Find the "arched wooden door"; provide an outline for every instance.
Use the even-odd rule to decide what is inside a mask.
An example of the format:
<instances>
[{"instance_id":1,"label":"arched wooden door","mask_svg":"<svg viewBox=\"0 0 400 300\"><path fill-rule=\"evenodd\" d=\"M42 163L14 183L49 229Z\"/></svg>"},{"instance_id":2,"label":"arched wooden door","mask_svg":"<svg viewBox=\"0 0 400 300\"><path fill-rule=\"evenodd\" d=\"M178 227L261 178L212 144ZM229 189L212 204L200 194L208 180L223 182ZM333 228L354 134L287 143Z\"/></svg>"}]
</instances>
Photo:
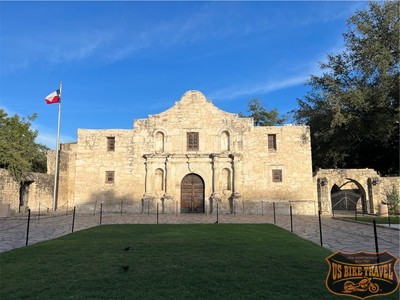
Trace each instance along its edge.
<instances>
[{"instance_id":1,"label":"arched wooden door","mask_svg":"<svg viewBox=\"0 0 400 300\"><path fill-rule=\"evenodd\" d=\"M181 212L190 213L204 213L204 183L203 179L199 176L195 174L188 174L182 179L181 186Z\"/></svg>"}]
</instances>

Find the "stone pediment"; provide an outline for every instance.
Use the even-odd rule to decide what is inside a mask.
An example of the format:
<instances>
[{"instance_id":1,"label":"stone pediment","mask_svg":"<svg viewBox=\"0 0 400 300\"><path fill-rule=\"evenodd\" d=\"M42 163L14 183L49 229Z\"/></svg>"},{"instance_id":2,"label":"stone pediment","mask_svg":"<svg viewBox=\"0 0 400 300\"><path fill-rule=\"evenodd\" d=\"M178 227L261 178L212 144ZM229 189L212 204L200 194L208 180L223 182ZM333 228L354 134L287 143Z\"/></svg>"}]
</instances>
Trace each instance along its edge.
<instances>
[{"instance_id":1,"label":"stone pediment","mask_svg":"<svg viewBox=\"0 0 400 300\"><path fill-rule=\"evenodd\" d=\"M226 112L218 108L199 91L195 90L189 90L173 106L165 111L158 114L149 115L148 119L135 120L134 125L135 128L143 126L165 128L171 127L178 128L201 128L213 126L221 128L231 126L235 127L240 124L240 127L247 127L252 125L252 120L249 118L239 118L237 114Z\"/></svg>"},{"instance_id":2,"label":"stone pediment","mask_svg":"<svg viewBox=\"0 0 400 300\"><path fill-rule=\"evenodd\" d=\"M200 113L204 111L208 112L209 114L213 114L218 113L216 114L237 115L231 113L225 112L221 110L212 104L211 100L208 100L202 92L195 90L191 90L184 93L180 100L176 102L174 106L173 106L167 110L156 115L150 115L149 118L153 117L179 113L195 110Z\"/></svg>"}]
</instances>

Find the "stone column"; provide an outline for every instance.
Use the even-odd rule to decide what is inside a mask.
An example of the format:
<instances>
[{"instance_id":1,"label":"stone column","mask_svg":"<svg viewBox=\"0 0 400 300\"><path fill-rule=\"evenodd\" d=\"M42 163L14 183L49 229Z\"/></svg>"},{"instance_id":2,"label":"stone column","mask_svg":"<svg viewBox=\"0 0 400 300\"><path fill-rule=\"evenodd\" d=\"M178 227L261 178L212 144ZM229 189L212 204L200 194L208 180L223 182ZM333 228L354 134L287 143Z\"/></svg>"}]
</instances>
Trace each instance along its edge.
<instances>
[{"instance_id":1,"label":"stone column","mask_svg":"<svg viewBox=\"0 0 400 300\"><path fill-rule=\"evenodd\" d=\"M144 194L142 198L142 213L144 213L145 208L149 201L153 200L153 196L152 195L149 191L149 178L150 166L151 162L148 159L152 157L149 155L144 155L145 163L144 161L145 171L145 183L144 181L145 189Z\"/></svg>"},{"instance_id":2,"label":"stone column","mask_svg":"<svg viewBox=\"0 0 400 300\"><path fill-rule=\"evenodd\" d=\"M321 213L325 215L328 215L332 213L332 205L330 196L330 192L331 188L329 188L330 184L327 178L326 177L322 177L317 179L317 186L319 193L319 198Z\"/></svg>"},{"instance_id":3,"label":"stone column","mask_svg":"<svg viewBox=\"0 0 400 300\"><path fill-rule=\"evenodd\" d=\"M235 155L230 153L229 158L231 158L232 174L232 194L230 198L229 197L230 207L230 212L231 214L235 213L235 203L241 196L239 192L237 192L237 171L235 165Z\"/></svg>"},{"instance_id":4,"label":"stone column","mask_svg":"<svg viewBox=\"0 0 400 300\"><path fill-rule=\"evenodd\" d=\"M163 201L166 200L173 199L173 198L168 192L168 182L169 164L170 159L169 155L167 155L164 162L165 166L164 184L164 194L162 199Z\"/></svg>"},{"instance_id":5,"label":"stone column","mask_svg":"<svg viewBox=\"0 0 400 300\"><path fill-rule=\"evenodd\" d=\"M212 174L212 193L210 199L210 213L214 212L213 211L213 206L217 204L220 200L221 199L221 195L217 192L216 191L216 161L217 155L215 154L211 154L210 156L211 160Z\"/></svg>"},{"instance_id":6,"label":"stone column","mask_svg":"<svg viewBox=\"0 0 400 300\"><path fill-rule=\"evenodd\" d=\"M230 154L229 157L231 158L232 174L232 196L230 196L234 199L242 197L241 196L239 192L237 190L237 171L235 165L235 156L234 154Z\"/></svg>"}]
</instances>

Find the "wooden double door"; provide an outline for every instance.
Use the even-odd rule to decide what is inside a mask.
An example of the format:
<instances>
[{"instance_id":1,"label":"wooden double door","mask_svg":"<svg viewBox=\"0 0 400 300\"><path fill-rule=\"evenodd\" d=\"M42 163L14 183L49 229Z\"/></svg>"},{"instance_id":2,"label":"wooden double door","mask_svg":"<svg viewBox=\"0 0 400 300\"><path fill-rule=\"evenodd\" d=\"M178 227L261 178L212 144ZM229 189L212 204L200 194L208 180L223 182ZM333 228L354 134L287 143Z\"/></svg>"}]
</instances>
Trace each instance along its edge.
<instances>
[{"instance_id":1,"label":"wooden double door","mask_svg":"<svg viewBox=\"0 0 400 300\"><path fill-rule=\"evenodd\" d=\"M182 179L181 186L181 213L204 213L204 181L199 175L195 174L188 174Z\"/></svg>"}]
</instances>

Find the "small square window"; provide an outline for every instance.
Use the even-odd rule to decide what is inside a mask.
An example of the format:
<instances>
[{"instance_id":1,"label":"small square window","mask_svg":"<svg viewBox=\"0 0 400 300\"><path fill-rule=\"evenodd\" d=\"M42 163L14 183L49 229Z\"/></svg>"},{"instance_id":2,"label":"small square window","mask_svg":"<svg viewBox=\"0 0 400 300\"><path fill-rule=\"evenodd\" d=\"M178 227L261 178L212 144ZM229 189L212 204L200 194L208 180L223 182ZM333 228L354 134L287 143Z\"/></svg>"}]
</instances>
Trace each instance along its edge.
<instances>
[{"instance_id":1,"label":"small square window","mask_svg":"<svg viewBox=\"0 0 400 300\"><path fill-rule=\"evenodd\" d=\"M276 134L268 134L268 149L271 150L275 150L277 149L276 138Z\"/></svg>"},{"instance_id":2,"label":"small square window","mask_svg":"<svg viewBox=\"0 0 400 300\"><path fill-rule=\"evenodd\" d=\"M107 137L107 151L115 151L115 137Z\"/></svg>"},{"instance_id":3,"label":"small square window","mask_svg":"<svg viewBox=\"0 0 400 300\"><path fill-rule=\"evenodd\" d=\"M273 182L282 182L282 170L280 169L275 169L273 170L272 171L272 176Z\"/></svg>"},{"instance_id":4,"label":"small square window","mask_svg":"<svg viewBox=\"0 0 400 300\"><path fill-rule=\"evenodd\" d=\"M115 177L115 171L106 171L106 183L114 183Z\"/></svg>"},{"instance_id":5,"label":"small square window","mask_svg":"<svg viewBox=\"0 0 400 300\"><path fill-rule=\"evenodd\" d=\"M187 151L198 151L199 149L199 136L198 132L188 132L187 135Z\"/></svg>"}]
</instances>

